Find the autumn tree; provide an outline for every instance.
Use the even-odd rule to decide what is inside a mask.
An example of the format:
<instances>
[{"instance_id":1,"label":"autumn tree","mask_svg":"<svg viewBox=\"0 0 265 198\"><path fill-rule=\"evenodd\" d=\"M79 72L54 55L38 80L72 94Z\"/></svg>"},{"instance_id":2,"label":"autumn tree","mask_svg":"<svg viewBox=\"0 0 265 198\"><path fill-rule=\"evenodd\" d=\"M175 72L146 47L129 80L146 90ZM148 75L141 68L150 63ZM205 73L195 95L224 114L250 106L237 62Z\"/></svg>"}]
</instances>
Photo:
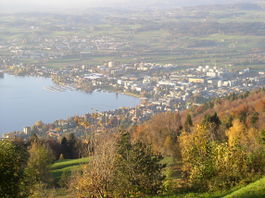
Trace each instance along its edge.
<instances>
[{"instance_id":1,"label":"autumn tree","mask_svg":"<svg viewBox=\"0 0 265 198\"><path fill-rule=\"evenodd\" d=\"M104 198L137 197L154 194L158 193L161 188L163 180L162 169L164 166L160 164L162 157L153 153L150 148L141 142L131 143L129 133L124 133L117 139L112 136L108 136L107 138L101 139L100 144L96 146L92 156L87 165L83 166L81 173L77 174L73 179L70 186L75 196L80 198L87 197Z\"/></svg>"},{"instance_id":2,"label":"autumn tree","mask_svg":"<svg viewBox=\"0 0 265 198\"><path fill-rule=\"evenodd\" d=\"M133 131L132 135L132 139L136 141L141 141L147 143L151 145L153 151L159 153L163 154L165 156L174 156L174 157L178 156L178 139L177 141L178 135L179 135L182 128L180 115L178 113L174 113L168 112L169 113L164 113L158 114L151 118L150 120L139 126Z\"/></svg>"},{"instance_id":3,"label":"autumn tree","mask_svg":"<svg viewBox=\"0 0 265 198\"><path fill-rule=\"evenodd\" d=\"M89 161L87 165L84 165L80 172L77 172L70 183L70 188L75 196L75 197L80 198L86 197L101 198L106 198L113 197L113 191L115 186L114 183L115 177L114 172L115 168L114 164L115 160L115 142L112 138L110 139L105 137L101 137L101 142L96 148L93 153L93 157Z\"/></svg>"},{"instance_id":4,"label":"autumn tree","mask_svg":"<svg viewBox=\"0 0 265 198\"><path fill-rule=\"evenodd\" d=\"M239 119L233 121L233 126L227 131L228 143L229 146L234 146L246 143L247 139L246 134L246 130L245 126Z\"/></svg>"},{"instance_id":5,"label":"autumn tree","mask_svg":"<svg viewBox=\"0 0 265 198\"><path fill-rule=\"evenodd\" d=\"M247 128L239 119L234 119L232 126L226 132L227 137L220 140L216 136L211 127L202 124L192 129L191 133L183 132L179 139L180 139L180 145L182 156L183 170L187 177L189 182L192 186L201 190L215 190L221 188L228 188L237 185L238 183L255 176L263 173L265 166L265 149L261 142L262 136L261 132L254 128Z\"/></svg>"},{"instance_id":6,"label":"autumn tree","mask_svg":"<svg viewBox=\"0 0 265 198\"><path fill-rule=\"evenodd\" d=\"M215 173L214 160L213 150L214 148L214 136L211 132L206 126L202 125L197 125L191 133L184 132L180 137L180 145L182 157L183 166L183 170L187 177L189 181L193 186L193 187L205 189L208 188L207 180L210 180Z\"/></svg>"},{"instance_id":7,"label":"autumn tree","mask_svg":"<svg viewBox=\"0 0 265 198\"><path fill-rule=\"evenodd\" d=\"M45 184L49 184L52 182L52 178L49 171L49 166L54 160L53 152L52 151L46 144L34 142L35 143L32 143L28 151L29 153L29 159L27 163L27 166L25 170L27 175L28 183L32 187L36 184L44 183Z\"/></svg>"},{"instance_id":8,"label":"autumn tree","mask_svg":"<svg viewBox=\"0 0 265 198\"><path fill-rule=\"evenodd\" d=\"M230 146L225 142L226 143L221 143L217 144L216 142L213 152L214 160L215 173L208 183L208 188L213 190L220 189L226 189L236 185L241 181L250 176L251 170L250 172L249 165L250 167L249 157L247 152L244 148L237 146Z\"/></svg>"},{"instance_id":9,"label":"autumn tree","mask_svg":"<svg viewBox=\"0 0 265 198\"><path fill-rule=\"evenodd\" d=\"M249 171L254 172L263 172L263 171L265 167L265 148L261 141L263 136L262 137L262 132L255 128L248 128L239 120L235 120L232 127L227 131L228 141L229 146L235 148L239 148L247 153Z\"/></svg>"}]
</instances>

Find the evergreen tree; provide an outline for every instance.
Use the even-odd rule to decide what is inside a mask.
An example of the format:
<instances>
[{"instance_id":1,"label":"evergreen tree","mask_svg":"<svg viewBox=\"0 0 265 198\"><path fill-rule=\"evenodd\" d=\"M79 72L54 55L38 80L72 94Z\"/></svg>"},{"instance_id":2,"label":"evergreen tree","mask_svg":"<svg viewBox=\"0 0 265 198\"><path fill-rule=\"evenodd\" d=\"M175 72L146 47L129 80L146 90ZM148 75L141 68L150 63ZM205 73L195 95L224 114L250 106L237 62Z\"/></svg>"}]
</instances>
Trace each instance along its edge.
<instances>
[{"instance_id":1,"label":"evergreen tree","mask_svg":"<svg viewBox=\"0 0 265 198\"><path fill-rule=\"evenodd\" d=\"M63 137L61 141L61 151L63 155L64 159L74 159L79 157L79 146L78 141L74 135L73 133L72 133L67 136L68 137Z\"/></svg>"},{"instance_id":2,"label":"evergreen tree","mask_svg":"<svg viewBox=\"0 0 265 198\"><path fill-rule=\"evenodd\" d=\"M68 137L67 135L67 143L69 151L69 158L74 159L79 157L78 148L78 142L74 134L72 132L71 135L70 133Z\"/></svg>"},{"instance_id":3,"label":"evergreen tree","mask_svg":"<svg viewBox=\"0 0 265 198\"><path fill-rule=\"evenodd\" d=\"M123 133L117 145L116 173L117 185L117 194L121 197L138 197L140 196L157 194L161 188L164 177L162 174L162 170L165 166L161 164L162 156L160 155L153 154L150 147L141 142L137 142L133 144L130 141L130 135L127 133Z\"/></svg>"},{"instance_id":4,"label":"evergreen tree","mask_svg":"<svg viewBox=\"0 0 265 198\"><path fill-rule=\"evenodd\" d=\"M207 126L212 124L213 125L217 128L219 128L219 127L221 123L221 122L216 112L212 115L208 115L210 114L205 115L203 122L203 124Z\"/></svg>"},{"instance_id":5,"label":"evergreen tree","mask_svg":"<svg viewBox=\"0 0 265 198\"><path fill-rule=\"evenodd\" d=\"M202 125L204 126L211 131L211 136L212 134L215 138L216 139L220 139L218 140L222 139L223 133L221 129L220 131L220 127L222 123L221 122L216 112L212 115L208 115L210 114L205 115L204 120L203 118Z\"/></svg>"},{"instance_id":6,"label":"evergreen tree","mask_svg":"<svg viewBox=\"0 0 265 198\"><path fill-rule=\"evenodd\" d=\"M184 127L185 131L190 132L190 127L194 126L193 125L192 119L190 114L188 114L186 118L186 120L184 124Z\"/></svg>"},{"instance_id":7,"label":"evergreen tree","mask_svg":"<svg viewBox=\"0 0 265 198\"><path fill-rule=\"evenodd\" d=\"M66 137L63 137L61 141L61 151L64 159L69 159L70 157L70 150L68 144L68 139L67 141Z\"/></svg>"}]
</instances>

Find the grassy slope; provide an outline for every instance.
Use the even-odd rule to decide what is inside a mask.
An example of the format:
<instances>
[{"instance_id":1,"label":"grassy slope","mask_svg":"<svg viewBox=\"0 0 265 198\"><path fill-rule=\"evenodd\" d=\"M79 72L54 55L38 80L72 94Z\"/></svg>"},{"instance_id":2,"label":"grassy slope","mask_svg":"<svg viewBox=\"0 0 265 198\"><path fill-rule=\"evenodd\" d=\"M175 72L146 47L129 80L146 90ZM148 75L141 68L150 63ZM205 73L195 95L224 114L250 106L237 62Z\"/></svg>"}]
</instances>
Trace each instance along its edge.
<instances>
[{"instance_id":1,"label":"grassy slope","mask_svg":"<svg viewBox=\"0 0 265 198\"><path fill-rule=\"evenodd\" d=\"M80 169L82 164L84 164L88 162L89 158L83 158L79 159L69 159L56 161L55 163L51 165L50 169L52 174L55 178L58 183L63 173L69 173L69 174L74 171ZM69 193L67 189L63 188L58 188L54 189L50 189L47 191L47 195L49 195L49 197L60 198L73 198L73 196Z\"/></svg>"},{"instance_id":2,"label":"grassy slope","mask_svg":"<svg viewBox=\"0 0 265 198\"><path fill-rule=\"evenodd\" d=\"M230 191L225 192L207 193L190 193L186 194L174 195L156 196L152 198L264 198L265 196L265 177L261 179L237 190L229 192Z\"/></svg>"},{"instance_id":3,"label":"grassy slope","mask_svg":"<svg viewBox=\"0 0 265 198\"><path fill-rule=\"evenodd\" d=\"M265 196L265 177L261 179L246 186L224 197L225 198L264 198Z\"/></svg>"},{"instance_id":4,"label":"grassy slope","mask_svg":"<svg viewBox=\"0 0 265 198\"><path fill-rule=\"evenodd\" d=\"M232 190L228 190L230 191L211 192L201 193L191 193L179 194L163 195L153 196L152 198L224 198L224 197L234 191ZM150 198L152 197L148 197Z\"/></svg>"},{"instance_id":5,"label":"grassy slope","mask_svg":"<svg viewBox=\"0 0 265 198\"><path fill-rule=\"evenodd\" d=\"M250 184L235 191L220 192L210 193L192 193L173 195L175 194L169 195L163 195L152 197L153 198L264 198L265 196L265 177L263 178ZM85 163L88 162L88 158L81 158L83 159L66 160L62 160L55 162L51 167L51 171L52 173L56 178L58 181L63 173L64 172L71 172L77 170L81 167L80 165ZM56 198L70 196L65 189L57 189L55 195ZM169 164L171 163L171 159L167 158L168 159L165 159L164 163Z\"/></svg>"},{"instance_id":6,"label":"grassy slope","mask_svg":"<svg viewBox=\"0 0 265 198\"><path fill-rule=\"evenodd\" d=\"M51 167L51 172L58 182L61 176L64 172L69 173L76 170L80 169L81 166L80 165L88 162L88 158L80 158L82 159L78 159L70 160L71 159L65 160L61 160L54 163Z\"/></svg>"},{"instance_id":7,"label":"grassy slope","mask_svg":"<svg viewBox=\"0 0 265 198\"><path fill-rule=\"evenodd\" d=\"M151 198L221 198L222 196L222 194L214 193L216 194L205 193L201 194L197 193L190 193L186 194L172 195L156 196Z\"/></svg>"}]
</instances>

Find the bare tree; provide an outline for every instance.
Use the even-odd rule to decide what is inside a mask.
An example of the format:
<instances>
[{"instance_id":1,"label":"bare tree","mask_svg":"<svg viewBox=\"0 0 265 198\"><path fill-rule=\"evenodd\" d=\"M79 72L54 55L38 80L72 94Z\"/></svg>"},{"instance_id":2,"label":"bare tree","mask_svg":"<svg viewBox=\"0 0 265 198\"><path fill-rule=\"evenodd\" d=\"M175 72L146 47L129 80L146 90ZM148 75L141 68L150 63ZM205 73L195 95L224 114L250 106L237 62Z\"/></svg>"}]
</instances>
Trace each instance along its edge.
<instances>
[{"instance_id":1,"label":"bare tree","mask_svg":"<svg viewBox=\"0 0 265 198\"><path fill-rule=\"evenodd\" d=\"M113 183L115 176L114 177L115 147L115 138L110 136L100 137L100 142L95 148L93 155L90 160L88 164L83 166L82 170L78 175L74 176L70 184L71 189L77 198L89 197L94 198L107 198L112 197L113 187Z\"/></svg>"}]
</instances>

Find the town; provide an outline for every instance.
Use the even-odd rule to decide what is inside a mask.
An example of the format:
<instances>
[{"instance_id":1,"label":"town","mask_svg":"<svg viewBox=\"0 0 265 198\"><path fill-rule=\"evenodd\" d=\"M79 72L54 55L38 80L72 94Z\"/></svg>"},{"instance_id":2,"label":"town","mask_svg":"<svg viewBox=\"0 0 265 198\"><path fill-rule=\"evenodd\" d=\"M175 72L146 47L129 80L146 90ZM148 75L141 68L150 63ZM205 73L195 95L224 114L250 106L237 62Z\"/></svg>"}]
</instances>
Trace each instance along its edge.
<instances>
[{"instance_id":1,"label":"town","mask_svg":"<svg viewBox=\"0 0 265 198\"><path fill-rule=\"evenodd\" d=\"M180 8L165 10L149 10L147 16L145 11L138 10L122 12L115 10L103 10L90 9L83 13L39 14L3 14L1 21L2 26L0 44L0 78L4 78L4 72L18 76L40 76L52 79L55 84L50 87L43 87L46 91L57 92L79 90L89 93L96 91L103 91L129 95L140 99L139 105L132 108L122 108L100 113L98 110L64 120L58 120L53 123L46 124L39 122L33 126L25 127L23 131L7 133L5 137L19 136L28 137L34 133L44 136L50 136L59 137L66 133L74 133L78 135L114 130L118 127L128 127L143 122L159 112L178 112L191 107L200 105L214 98L224 97L233 93L239 93L262 88L265 82L264 57L264 50L263 46L265 27L263 23L256 23L257 20L264 21L264 11L260 8L255 8L258 15L252 16L252 12L237 5L223 7L217 6L208 6L204 8ZM237 15L230 16L235 9L246 20L243 24L238 24ZM249 34L253 40L245 39ZM229 21L225 24L223 20Z\"/></svg>"},{"instance_id":2,"label":"town","mask_svg":"<svg viewBox=\"0 0 265 198\"><path fill-rule=\"evenodd\" d=\"M92 92L96 90L107 91L130 95L141 99L141 103L137 106L132 108L122 108L106 112L100 112L96 111L81 116L77 116L64 120L58 120L51 124L45 124L40 122L31 127L25 127L23 132L17 132L7 133L4 137L9 138L13 136L29 137L33 132L43 136L59 137L66 133L74 133L79 136L91 133L93 131L94 133L114 130L118 127L128 127L140 123L149 119L155 114L162 112L173 111L178 112L196 105L200 105L214 98L224 97L233 93L240 93L263 87L265 82L265 72L249 69L234 69L230 66L221 67L213 66L205 66L191 67L187 68L171 64L138 63L132 64L123 64L119 65L114 62L109 62L102 65L95 66L85 65L78 65L61 69L53 69L44 67L16 65L8 66L2 66L1 69L5 72L16 75L23 75L40 76L52 78L56 86L45 88L49 91L70 91L74 89L78 89L87 92Z\"/></svg>"}]
</instances>

